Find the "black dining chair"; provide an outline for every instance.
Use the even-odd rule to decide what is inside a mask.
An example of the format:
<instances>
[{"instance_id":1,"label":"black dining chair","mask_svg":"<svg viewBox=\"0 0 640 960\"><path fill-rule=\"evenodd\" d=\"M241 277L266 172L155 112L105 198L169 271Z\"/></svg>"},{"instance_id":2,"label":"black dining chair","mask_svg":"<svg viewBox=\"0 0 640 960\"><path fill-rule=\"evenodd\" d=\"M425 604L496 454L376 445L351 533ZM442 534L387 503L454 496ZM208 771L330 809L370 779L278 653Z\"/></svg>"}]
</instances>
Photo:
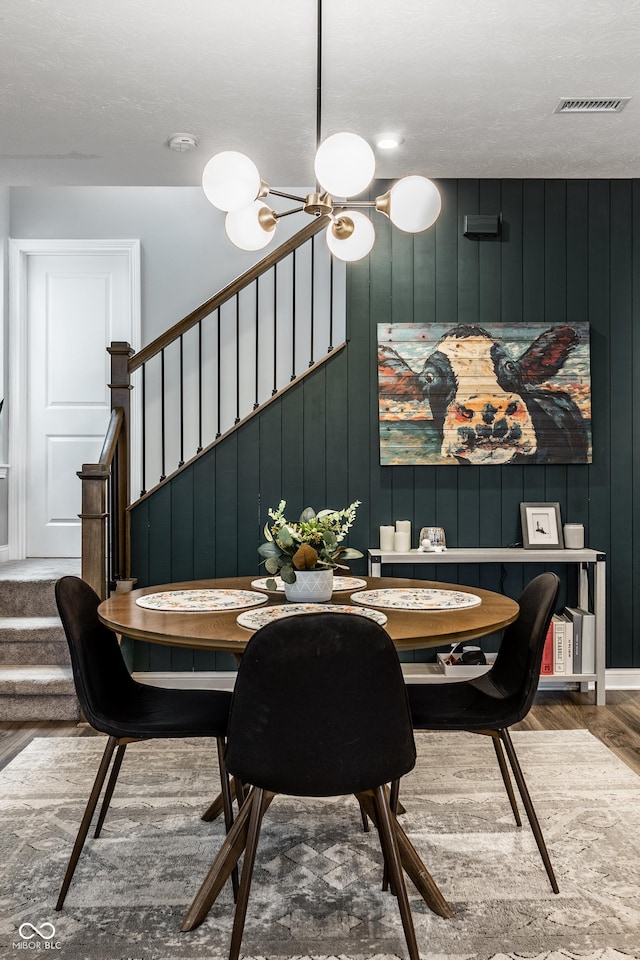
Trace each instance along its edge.
<instances>
[{"instance_id":1,"label":"black dining chair","mask_svg":"<svg viewBox=\"0 0 640 960\"><path fill-rule=\"evenodd\" d=\"M230 773L252 787L246 803L250 805L248 830L230 948L230 960L238 960L262 818L275 793L304 797L357 794L372 798L384 859L397 899L411 960L418 960L419 955L398 848L395 817L390 810L386 784L403 776L414 767L416 756L406 691L396 650L386 631L372 620L356 615L322 613L286 618L263 627L250 639L239 667L231 709L225 762Z\"/></svg>"},{"instance_id":2,"label":"black dining chair","mask_svg":"<svg viewBox=\"0 0 640 960\"><path fill-rule=\"evenodd\" d=\"M76 691L85 718L94 729L107 735L108 739L65 874L55 910L61 910L88 832L113 755L117 749L94 834L99 837L116 783L127 745L132 742L162 738L209 737L217 739L218 755L226 828L232 824L231 795L223 757L231 698L231 692L221 691L166 689L136 682L127 669L115 634L100 622L96 611L100 601L94 590L79 577L65 576L55 584L56 602L68 643Z\"/></svg>"},{"instance_id":3,"label":"black dining chair","mask_svg":"<svg viewBox=\"0 0 640 960\"><path fill-rule=\"evenodd\" d=\"M539 823L508 728L523 719L530 710L538 685L544 643L557 600L560 580L556 574L548 572L538 576L527 585L519 600L520 611L517 618L504 632L495 662L489 671L472 679L433 684L406 684L414 729L437 731L466 731L491 736L503 780L517 825L522 826L513 788L502 748L507 754L529 822L554 893L558 893L558 885ZM392 791L392 806L397 796L397 784Z\"/></svg>"}]
</instances>

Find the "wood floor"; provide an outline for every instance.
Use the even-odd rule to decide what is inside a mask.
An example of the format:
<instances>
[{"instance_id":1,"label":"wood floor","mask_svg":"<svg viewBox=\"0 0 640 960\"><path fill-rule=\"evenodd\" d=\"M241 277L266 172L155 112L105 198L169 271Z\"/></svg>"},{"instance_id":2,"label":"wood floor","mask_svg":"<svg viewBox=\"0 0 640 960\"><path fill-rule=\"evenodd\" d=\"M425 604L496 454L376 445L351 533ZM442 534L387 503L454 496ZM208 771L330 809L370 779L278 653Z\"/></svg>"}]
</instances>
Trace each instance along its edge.
<instances>
[{"instance_id":1,"label":"wood floor","mask_svg":"<svg viewBox=\"0 0 640 960\"><path fill-rule=\"evenodd\" d=\"M595 708L592 695L564 691L552 692L539 692L534 706L529 714L515 729L541 730L586 728L603 742L640 776L640 691L608 691L607 696L607 706ZM38 722L0 722L0 769L8 763L35 737L94 736L95 732L86 724L78 724L42 721Z\"/></svg>"}]
</instances>

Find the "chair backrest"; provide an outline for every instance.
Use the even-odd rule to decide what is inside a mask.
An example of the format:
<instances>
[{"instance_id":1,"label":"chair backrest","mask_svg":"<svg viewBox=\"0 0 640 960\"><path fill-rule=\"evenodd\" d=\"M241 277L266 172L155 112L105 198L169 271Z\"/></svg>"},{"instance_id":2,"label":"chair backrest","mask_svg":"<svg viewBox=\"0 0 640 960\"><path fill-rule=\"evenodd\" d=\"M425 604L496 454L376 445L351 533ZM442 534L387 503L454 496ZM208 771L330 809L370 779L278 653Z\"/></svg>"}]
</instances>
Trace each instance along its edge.
<instances>
[{"instance_id":1,"label":"chair backrest","mask_svg":"<svg viewBox=\"0 0 640 960\"><path fill-rule=\"evenodd\" d=\"M514 722L526 715L532 704L538 685L543 649L548 628L556 605L560 581L556 574L549 572L538 575L528 584L519 598L520 611L517 619L505 629L495 663L490 672L474 680L473 684L481 689L485 688L488 682L499 690L505 699L509 699L518 715Z\"/></svg>"},{"instance_id":2,"label":"chair backrest","mask_svg":"<svg viewBox=\"0 0 640 960\"><path fill-rule=\"evenodd\" d=\"M100 622L96 612L100 599L93 589L79 577L65 576L56 583L55 590L56 602L68 643L77 695L85 717L91 725L102 732L112 733L110 721L116 704L126 701L138 687L130 675L125 663L115 634Z\"/></svg>"},{"instance_id":3,"label":"chair backrest","mask_svg":"<svg viewBox=\"0 0 640 960\"><path fill-rule=\"evenodd\" d=\"M242 781L274 792L303 796L331 796L359 792L401 777L414 766L416 753L405 686L396 650L387 632L374 622L359 615L323 613L287 617L262 627L249 641L239 667L230 713L226 759L228 769Z\"/></svg>"}]
</instances>

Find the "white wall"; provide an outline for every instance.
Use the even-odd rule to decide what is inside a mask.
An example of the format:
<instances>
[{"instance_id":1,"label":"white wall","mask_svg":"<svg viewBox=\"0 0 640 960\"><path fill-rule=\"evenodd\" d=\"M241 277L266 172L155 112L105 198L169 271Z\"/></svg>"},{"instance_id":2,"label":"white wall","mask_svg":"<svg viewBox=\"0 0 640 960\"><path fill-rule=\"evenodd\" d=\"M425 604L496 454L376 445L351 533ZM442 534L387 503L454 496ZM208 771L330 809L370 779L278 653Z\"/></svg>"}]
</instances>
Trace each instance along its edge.
<instances>
[{"instance_id":1,"label":"white wall","mask_svg":"<svg viewBox=\"0 0 640 960\"><path fill-rule=\"evenodd\" d=\"M142 343L148 343L262 258L272 248L302 227L308 219L303 215L284 218L277 227L276 238L267 249L253 253L240 251L231 244L224 232L224 214L209 203L199 187L106 187L102 188L86 187L15 187L10 190L10 236L16 239L75 239L140 238L142 250ZM281 205L291 207L290 201L280 201Z\"/></svg>"}]
</instances>

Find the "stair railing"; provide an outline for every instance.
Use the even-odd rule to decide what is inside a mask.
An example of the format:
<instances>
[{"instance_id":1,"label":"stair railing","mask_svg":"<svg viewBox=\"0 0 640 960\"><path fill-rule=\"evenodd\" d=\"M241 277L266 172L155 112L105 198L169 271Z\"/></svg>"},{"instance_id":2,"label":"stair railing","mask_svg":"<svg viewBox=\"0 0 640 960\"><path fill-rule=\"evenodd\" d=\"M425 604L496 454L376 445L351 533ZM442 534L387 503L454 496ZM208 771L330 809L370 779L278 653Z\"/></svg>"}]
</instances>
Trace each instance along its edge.
<instances>
[{"instance_id":1,"label":"stair railing","mask_svg":"<svg viewBox=\"0 0 640 960\"><path fill-rule=\"evenodd\" d=\"M316 250L315 237L330 220L322 215L137 353L127 343L115 342L107 349L111 356L111 418L98 464L84 464L78 475L82 482L82 576L104 599L120 580L130 577L128 511L131 504L130 483L132 462L140 476L140 497L145 497L275 399L307 373L344 346L344 317L334 311L334 265L326 249ZM133 434L131 392L135 386L140 392L139 451L130 449ZM334 346L336 333L342 342Z\"/></svg>"}]
</instances>

